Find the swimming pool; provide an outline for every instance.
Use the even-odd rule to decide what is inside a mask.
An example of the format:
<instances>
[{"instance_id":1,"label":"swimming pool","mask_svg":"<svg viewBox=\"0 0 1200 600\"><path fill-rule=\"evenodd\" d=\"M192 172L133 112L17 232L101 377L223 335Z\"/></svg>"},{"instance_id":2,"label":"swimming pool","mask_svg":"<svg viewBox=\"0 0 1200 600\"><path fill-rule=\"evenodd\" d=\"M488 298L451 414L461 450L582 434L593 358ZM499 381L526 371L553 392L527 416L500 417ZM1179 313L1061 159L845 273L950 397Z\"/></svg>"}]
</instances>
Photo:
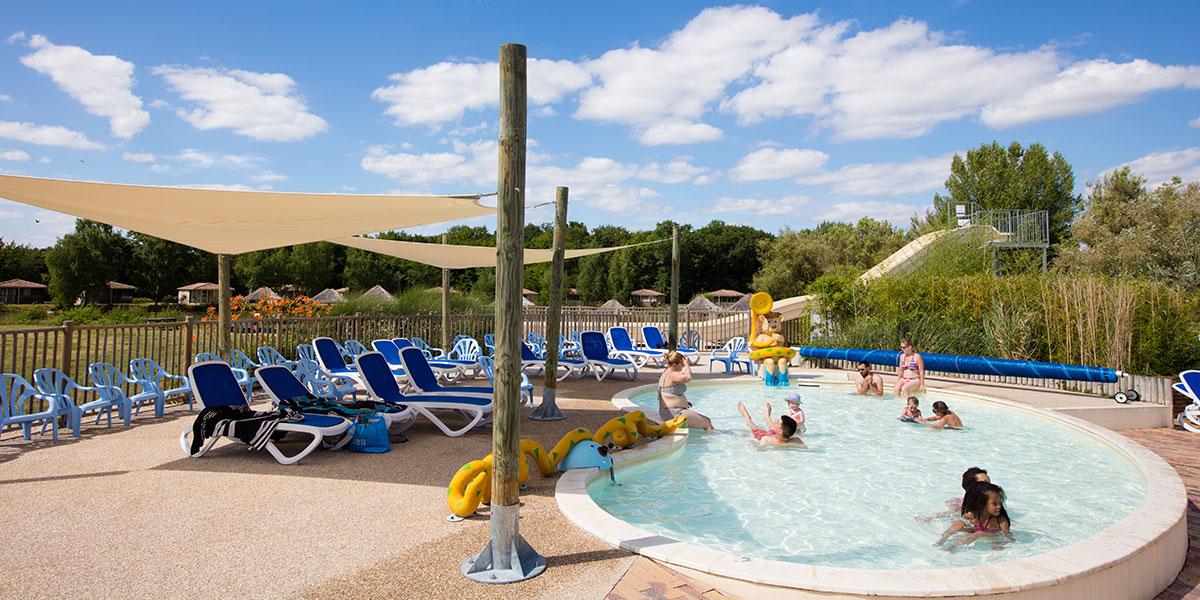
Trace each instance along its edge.
<instances>
[{"instance_id":1,"label":"swimming pool","mask_svg":"<svg viewBox=\"0 0 1200 600\"><path fill-rule=\"evenodd\" d=\"M1036 555L1085 539L1131 514L1146 496L1146 481L1132 462L1115 449L1073 428L1030 414L979 401L929 394L922 399L924 414L935 400L945 400L967 425L967 429L937 431L897 420L905 401L890 397L864 397L846 387L790 388L695 386L687 393L696 410L712 418L717 433L692 432L685 447L664 459L623 470L618 487L599 480L587 488L597 505L621 520L657 533L734 554L774 560L854 568L927 569L978 565ZM981 541L952 553L931 546L954 517L921 522L914 518L945 511L947 499L961 497L961 472L969 466L981 466L1005 489L1016 542L998 551ZM787 406L781 399L791 391L803 395L808 431L803 437L808 448L757 449L735 406L740 399L761 427L765 402L772 402L776 415ZM630 401L652 414L658 407L653 391L631 396Z\"/></svg>"},{"instance_id":2,"label":"swimming pool","mask_svg":"<svg viewBox=\"0 0 1200 600\"><path fill-rule=\"evenodd\" d=\"M870 449L868 467L813 470L804 487L763 501L725 498L732 481L757 477L734 468L729 459L713 459L712 472L697 476L697 486L667 516L618 518L600 506L591 494L603 495L609 474L589 469L564 472L555 489L559 509L572 523L608 543L672 565L685 574L742 597L805 598L834 594L853 598L971 597L1001 593L1007 600L1059 598L1118 599L1151 598L1174 581L1187 553L1187 494L1177 473L1161 458L1123 436L1074 417L975 394L953 392L945 401L962 414L971 432L933 432L895 421L901 407L894 398L875 399L885 409L855 413L864 432L868 421L886 428L875 431L895 436L925 434L934 441L919 447L954 442L959 451L946 466L886 451L888 438L877 434L856 445ZM997 410L1014 424L1037 418L1073 432L1064 447L1079 454L1111 452L1129 462L1141 483L1116 459L1114 469L1094 477L1116 477L1133 484L1132 497L1110 512L1115 524L1082 525L1101 529L1098 533L1038 555L1027 550L1055 534L1056 528L1037 525L1045 508L1033 500L1025 481L1041 477L1024 473L1022 455L1032 454L1022 442L980 447L968 456L972 431L987 420L972 420L980 411ZM859 568L852 554L863 550L883 555L895 539L920 536L920 544L931 544L948 521L924 526L911 517L943 509L945 500L960 494L959 477L969 460L988 468L996 482L1005 487L1020 549L966 548L952 555L943 552L921 553L920 561L960 560L977 566L921 566L909 560L892 569L875 563ZM879 476L893 482L898 472L911 499L901 498L896 509L878 501L893 516L873 522L883 534L873 543L819 551L814 543L772 528L777 523L815 523L822 519L797 516L798 506L817 506L817 518L843 511L849 524L875 519L855 503L893 494L894 483L878 493L852 493L849 485L836 481L837 500L805 502L819 483L840 473L844 480ZM815 397L804 405L809 417L808 450L751 450L740 416L735 418L736 399L723 408L699 406L722 427L731 421L743 437L714 435L705 443L731 443L730 452L756 458L755 465L775 456L818 461L839 453L833 437L822 439L828 414L814 392L797 390ZM680 458L705 433L676 433L613 455L619 491L638 486L641 478L669 462L697 463ZM761 422L761 397L780 398L791 390L768 390L752 377L691 384L689 398L711 385L738 398L749 399L752 415ZM732 520L755 534L722 540L708 529L696 534L672 529L681 521L710 522ZM814 372L800 377L831 387L844 387L844 372ZM628 411L639 408L629 400L655 388L642 385L617 394L612 403ZM755 514L740 507L741 501L755 503L767 513ZM647 504L628 494L615 504ZM778 555L806 551L802 562ZM971 563L961 557L983 554L986 560ZM1009 458L1003 465L995 458L1004 447ZM1086 465L1074 465L1074 473L1086 472ZM1052 498L1072 483L1067 478ZM891 473L875 467L890 464ZM655 488L671 487L660 480Z\"/></svg>"}]
</instances>

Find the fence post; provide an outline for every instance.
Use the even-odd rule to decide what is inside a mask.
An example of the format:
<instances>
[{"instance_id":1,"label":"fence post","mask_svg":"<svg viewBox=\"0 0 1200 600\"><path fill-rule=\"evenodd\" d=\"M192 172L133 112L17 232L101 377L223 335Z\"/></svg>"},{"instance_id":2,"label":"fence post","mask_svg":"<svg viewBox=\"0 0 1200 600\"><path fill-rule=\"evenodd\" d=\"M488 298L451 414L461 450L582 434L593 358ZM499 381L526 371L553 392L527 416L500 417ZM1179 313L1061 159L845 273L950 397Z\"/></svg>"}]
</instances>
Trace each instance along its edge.
<instances>
[{"instance_id":1,"label":"fence post","mask_svg":"<svg viewBox=\"0 0 1200 600\"><path fill-rule=\"evenodd\" d=\"M282 348L283 314L282 313L277 315L274 347L278 349L278 348Z\"/></svg>"},{"instance_id":2,"label":"fence post","mask_svg":"<svg viewBox=\"0 0 1200 600\"><path fill-rule=\"evenodd\" d=\"M194 317L188 314L184 321L184 332L185 336L184 345L184 356L182 361L184 373L190 366L194 355L193 348L194 322Z\"/></svg>"},{"instance_id":3,"label":"fence post","mask_svg":"<svg viewBox=\"0 0 1200 600\"><path fill-rule=\"evenodd\" d=\"M60 360L60 370L71 375L71 368L73 357L73 337L75 325L70 319L63 322L62 328L64 335L64 340Z\"/></svg>"}]
</instances>

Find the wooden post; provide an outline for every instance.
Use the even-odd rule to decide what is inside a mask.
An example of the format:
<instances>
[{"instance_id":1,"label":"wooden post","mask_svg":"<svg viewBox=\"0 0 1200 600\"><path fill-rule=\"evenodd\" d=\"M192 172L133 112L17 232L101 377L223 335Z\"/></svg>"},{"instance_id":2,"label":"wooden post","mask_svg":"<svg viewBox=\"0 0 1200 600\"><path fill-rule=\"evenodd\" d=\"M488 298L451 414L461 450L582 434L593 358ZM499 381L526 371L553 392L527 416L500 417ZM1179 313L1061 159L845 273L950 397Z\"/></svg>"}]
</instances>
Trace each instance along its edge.
<instances>
[{"instance_id":1,"label":"wooden post","mask_svg":"<svg viewBox=\"0 0 1200 600\"><path fill-rule=\"evenodd\" d=\"M670 307L669 322L668 346L671 351L677 350L678 338L678 297L680 262L679 228L677 224L673 228L672 240L671 273Z\"/></svg>"},{"instance_id":2,"label":"wooden post","mask_svg":"<svg viewBox=\"0 0 1200 600\"><path fill-rule=\"evenodd\" d=\"M531 413L530 418L534 420L560 420L566 418L557 407L556 402L557 367L559 356L559 347L558 340L561 333L563 264L565 252L565 238L568 188L561 186L556 188L555 209L555 224L550 284L549 305L547 309L546 334L547 352L542 403Z\"/></svg>"},{"instance_id":3,"label":"wooden post","mask_svg":"<svg viewBox=\"0 0 1200 600\"><path fill-rule=\"evenodd\" d=\"M218 254L218 282L219 290L218 353L225 360L231 360L232 342L231 319L230 311L231 293L230 279L231 275L231 254Z\"/></svg>"},{"instance_id":4,"label":"wooden post","mask_svg":"<svg viewBox=\"0 0 1200 600\"><path fill-rule=\"evenodd\" d=\"M522 311L526 132L526 47L518 44L506 44L500 47L500 90L499 119L496 298L494 411L493 416L493 455L489 542L479 554L465 560L461 567L463 575L475 581L494 583L519 581L538 575L545 569L546 561L519 536L519 470L520 416L521 354L519 348L523 318Z\"/></svg>"},{"instance_id":5,"label":"wooden post","mask_svg":"<svg viewBox=\"0 0 1200 600\"><path fill-rule=\"evenodd\" d=\"M188 314L184 321L184 356L182 361L184 374L192 363L192 357L194 356L193 347L194 325L194 317Z\"/></svg>"},{"instance_id":6,"label":"wooden post","mask_svg":"<svg viewBox=\"0 0 1200 600\"><path fill-rule=\"evenodd\" d=\"M60 364L59 369L63 372L73 376L71 369L73 358L73 340L75 323L70 320L65 320L62 325L64 337L64 341L61 349Z\"/></svg>"},{"instance_id":7,"label":"wooden post","mask_svg":"<svg viewBox=\"0 0 1200 600\"><path fill-rule=\"evenodd\" d=\"M442 325L441 346L444 352L450 352L449 321L449 284L448 269L442 268L442 293L441 297L442 315ZM448 234L442 233L442 245L448 244Z\"/></svg>"}]
</instances>

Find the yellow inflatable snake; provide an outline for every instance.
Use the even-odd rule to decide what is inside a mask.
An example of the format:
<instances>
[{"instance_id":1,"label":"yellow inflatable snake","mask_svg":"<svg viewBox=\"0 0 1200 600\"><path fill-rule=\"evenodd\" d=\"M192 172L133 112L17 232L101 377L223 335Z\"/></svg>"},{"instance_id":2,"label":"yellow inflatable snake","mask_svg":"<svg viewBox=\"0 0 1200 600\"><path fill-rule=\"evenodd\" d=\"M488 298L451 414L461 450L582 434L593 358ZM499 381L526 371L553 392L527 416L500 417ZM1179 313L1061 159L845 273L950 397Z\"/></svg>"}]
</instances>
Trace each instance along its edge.
<instances>
[{"instance_id":1,"label":"yellow inflatable snake","mask_svg":"<svg viewBox=\"0 0 1200 600\"><path fill-rule=\"evenodd\" d=\"M531 440L520 440L520 450L522 457L519 468L519 483L523 485L528 478L529 468L526 457L532 457L541 475L548 476L575 446L581 442L590 440L602 446L610 436L615 446L625 448L633 446L640 435L650 437L660 437L686 424L686 415L680 414L661 425L653 425L647 421L644 412L639 410L611 420L601 427L594 435L586 429L578 428L566 434L548 454L538 442ZM448 487L447 500L450 510L459 517L467 517L475 512L480 503L490 503L490 493L492 453L482 459L467 463L456 473Z\"/></svg>"}]
</instances>

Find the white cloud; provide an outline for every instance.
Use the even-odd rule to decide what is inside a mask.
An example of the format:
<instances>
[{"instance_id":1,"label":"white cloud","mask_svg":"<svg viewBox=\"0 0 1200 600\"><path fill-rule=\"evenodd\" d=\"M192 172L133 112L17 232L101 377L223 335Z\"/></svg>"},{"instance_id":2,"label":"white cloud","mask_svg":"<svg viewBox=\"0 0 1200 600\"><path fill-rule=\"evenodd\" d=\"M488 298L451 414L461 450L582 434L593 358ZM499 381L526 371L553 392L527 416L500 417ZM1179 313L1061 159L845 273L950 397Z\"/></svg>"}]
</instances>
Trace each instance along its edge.
<instances>
[{"instance_id":1,"label":"white cloud","mask_svg":"<svg viewBox=\"0 0 1200 600\"><path fill-rule=\"evenodd\" d=\"M205 169L217 167L238 168L248 168L260 163L264 160L258 156L212 153L188 148L175 155L162 155L156 156L145 153L130 156L137 156L137 162L157 162L149 167L150 172L169 174L180 174L191 173L199 169ZM126 160L135 160L133 157Z\"/></svg>"},{"instance_id":2,"label":"white cloud","mask_svg":"<svg viewBox=\"0 0 1200 600\"><path fill-rule=\"evenodd\" d=\"M705 123L693 123L676 120L672 120L653 125L645 129L638 138L641 143L648 146L654 146L668 144L685 144L718 140L723 136L723 132L718 128Z\"/></svg>"},{"instance_id":3,"label":"white cloud","mask_svg":"<svg viewBox=\"0 0 1200 600\"><path fill-rule=\"evenodd\" d=\"M702 212L713 213L747 212L759 216L776 216L809 214L811 210L808 206L811 200L808 196L800 195L794 195L781 198L767 199L743 198L733 198L723 197L715 201L713 205Z\"/></svg>"},{"instance_id":4,"label":"white cloud","mask_svg":"<svg viewBox=\"0 0 1200 600\"><path fill-rule=\"evenodd\" d=\"M0 102L12 102L12 98L10 95L6 94L0 94Z\"/></svg>"},{"instance_id":5,"label":"white cloud","mask_svg":"<svg viewBox=\"0 0 1200 600\"><path fill-rule=\"evenodd\" d=\"M288 75L276 73L257 73L240 70L230 70L195 67L190 68L163 65L152 69L153 73L162 76L169 86L184 99L198 103L199 108L175 110L178 116L200 130L227 128L238 134L260 141L293 141L305 139L328 129L328 122L309 112L302 97L295 93L295 82Z\"/></svg>"},{"instance_id":6,"label":"white cloud","mask_svg":"<svg viewBox=\"0 0 1200 600\"><path fill-rule=\"evenodd\" d=\"M0 150L0 160L19 161L27 161L31 159L30 155L26 152L19 150L7 149L9 150Z\"/></svg>"},{"instance_id":7,"label":"white cloud","mask_svg":"<svg viewBox=\"0 0 1200 600\"><path fill-rule=\"evenodd\" d=\"M1189 126L1196 128L1200 128L1200 117L1197 118L1191 121L1188 122Z\"/></svg>"},{"instance_id":8,"label":"white cloud","mask_svg":"<svg viewBox=\"0 0 1200 600\"><path fill-rule=\"evenodd\" d=\"M415 154L403 153L389 153L386 147L377 145L368 147L360 165L365 171L381 174L417 188L422 188L435 183L460 183L469 182L476 185L494 186L496 181L497 147L496 142L480 141L469 144L454 140L452 152Z\"/></svg>"},{"instance_id":9,"label":"white cloud","mask_svg":"<svg viewBox=\"0 0 1200 600\"><path fill-rule=\"evenodd\" d=\"M132 63L110 55L95 55L77 46L61 46L51 43L43 35L33 35L27 44L36 51L19 59L23 64L51 77L57 86L83 105L89 113L109 119L112 135L128 140L150 123L149 113L142 109L142 100L131 92L135 82L133 75L134 67Z\"/></svg>"},{"instance_id":10,"label":"white cloud","mask_svg":"<svg viewBox=\"0 0 1200 600\"><path fill-rule=\"evenodd\" d=\"M869 163L847 165L835 171L800 177L797 182L806 185L829 185L827 192L838 195L863 196L876 196L905 194L941 188L949 174L950 166L954 153L949 153L931 158L921 157L905 162Z\"/></svg>"},{"instance_id":11,"label":"white cloud","mask_svg":"<svg viewBox=\"0 0 1200 600\"><path fill-rule=\"evenodd\" d=\"M542 163L528 168L526 202L553 198L555 186L565 185L570 188L570 200L601 211L623 214L659 211L660 207L646 201L642 188L633 183L640 170L636 164L624 164L606 157L585 157L572 167L560 167Z\"/></svg>"},{"instance_id":12,"label":"white cloud","mask_svg":"<svg viewBox=\"0 0 1200 600\"><path fill-rule=\"evenodd\" d=\"M1129 162L1120 166L1129 166L1132 172L1146 178L1147 184L1151 189L1163 183L1171 181L1173 177L1179 176L1185 181L1195 181L1200 180L1200 147L1190 147L1190 148L1156 151ZM1109 169L1105 172L1111 172L1115 169Z\"/></svg>"},{"instance_id":13,"label":"white cloud","mask_svg":"<svg viewBox=\"0 0 1200 600\"><path fill-rule=\"evenodd\" d=\"M766 147L745 156L729 172L730 179L736 181L754 181L791 178L811 174L818 174L823 164L828 160L829 156L822 152L809 149L786 149L780 150L770 147Z\"/></svg>"},{"instance_id":14,"label":"white cloud","mask_svg":"<svg viewBox=\"0 0 1200 600\"><path fill-rule=\"evenodd\" d=\"M690 164L691 156L682 156L662 165L656 162L645 165L638 172L636 176L640 179L662 183L673 184L682 183L707 173L711 169Z\"/></svg>"},{"instance_id":15,"label":"white cloud","mask_svg":"<svg viewBox=\"0 0 1200 600\"><path fill-rule=\"evenodd\" d=\"M286 176L269 171L265 171L257 176L252 177L253 180L261 182L280 181L285 181L288 179Z\"/></svg>"},{"instance_id":16,"label":"white cloud","mask_svg":"<svg viewBox=\"0 0 1200 600\"><path fill-rule=\"evenodd\" d=\"M834 221L855 222L865 216L878 220L886 221L898 226L907 226L913 214L923 211L928 205L915 205L892 201L848 201L844 202L819 204L820 208L812 215L813 220L822 221Z\"/></svg>"},{"instance_id":17,"label":"white cloud","mask_svg":"<svg viewBox=\"0 0 1200 600\"><path fill-rule=\"evenodd\" d=\"M1118 106L1135 102L1151 92L1183 86L1190 88L1200 87L1200 67L1161 66L1141 59L1119 64L1100 59L1077 63L1058 73L1054 79L1031 89L1016 97L987 105L982 110L981 121L992 128L1008 127L1047 119L1097 113Z\"/></svg>"},{"instance_id":18,"label":"white cloud","mask_svg":"<svg viewBox=\"0 0 1200 600\"><path fill-rule=\"evenodd\" d=\"M394 84L373 90L371 98L389 105L383 113L393 118L396 125L422 125L435 126L442 123L461 119L466 111L497 107L499 103L498 63L459 63L443 62L424 68L389 76ZM558 61L533 58L527 61L527 86L528 102L535 106L550 104L559 101L567 94L591 84L591 75L581 66L570 61Z\"/></svg>"},{"instance_id":19,"label":"white cloud","mask_svg":"<svg viewBox=\"0 0 1200 600\"><path fill-rule=\"evenodd\" d=\"M105 145L88 140L84 134L58 126L40 126L25 122L0 121L0 137L7 138L40 145L66 147L76 149L104 149Z\"/></svg>"},{"instance_id":20,"label":"white cloud","mask_svg":"<svg viewBox=\"0 0 1200 600\"><path fill-rule=\"evenodd\" d=\"M140 152L136 153L124 152L121 159L134 162L151 163L155 162L156 157L153 153Z\"/></svg>"}]
</instances>

